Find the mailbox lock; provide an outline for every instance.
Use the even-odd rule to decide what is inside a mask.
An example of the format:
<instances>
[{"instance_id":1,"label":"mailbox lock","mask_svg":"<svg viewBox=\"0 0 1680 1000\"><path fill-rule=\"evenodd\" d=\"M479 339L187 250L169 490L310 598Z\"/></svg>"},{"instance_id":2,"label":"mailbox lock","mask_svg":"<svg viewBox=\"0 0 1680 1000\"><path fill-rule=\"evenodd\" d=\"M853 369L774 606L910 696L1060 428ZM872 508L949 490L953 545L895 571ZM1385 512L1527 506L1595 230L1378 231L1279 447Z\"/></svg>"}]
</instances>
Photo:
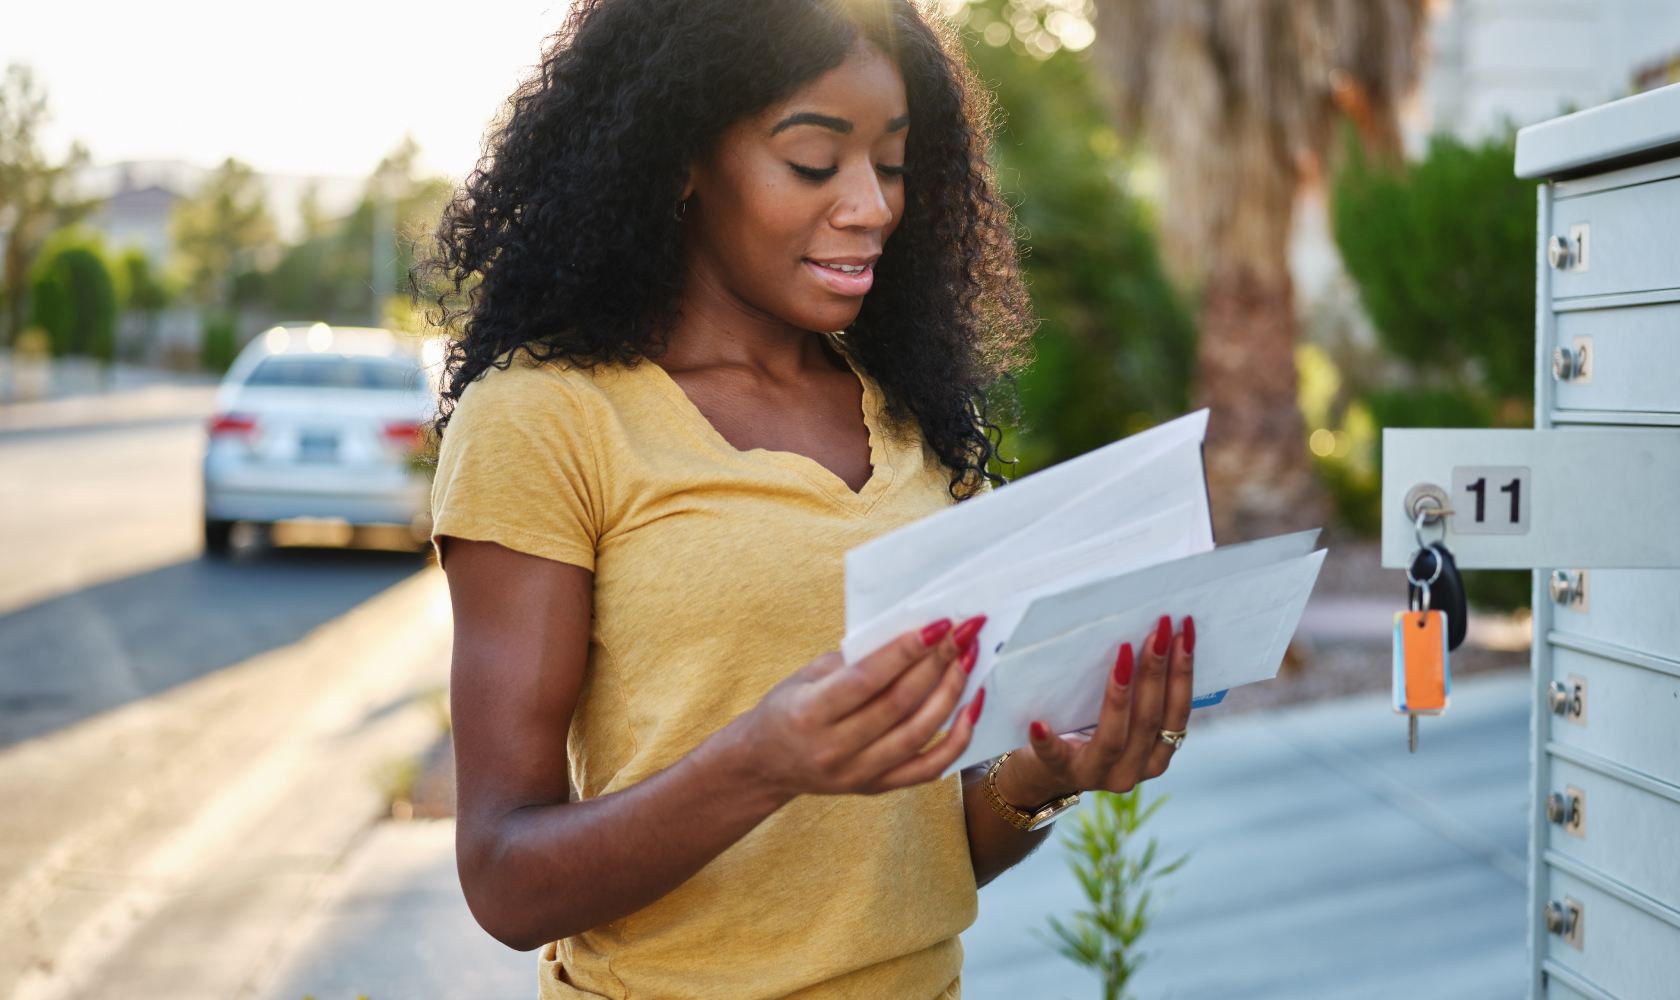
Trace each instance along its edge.
<instances>
[{"instance_id":1,"label":"mailbox lock","mask_svg":"<svg viewBox=\"0 0 1680 1000\"><path fill-rule=\"evenodd\" d=\"M1560 381L1569 381L1582 374L1585 368L1585 357L1584 352L1561 346L1554 349L1552 360L1552 370L1555 378Z\"/></svg>"},{"instance_id":2,"label":"mailbox lock","mask_svg":"<svg viewBox=\"0 0 1680 1000\"><path fill-rule=\"evenodd\" d=\"M1571 676L1569 685L1559 681L1554 681L1549 685L1547 697L1550 710L1555 714L1566 717L1572 721L1584 722L1585 710L1586 685L1582 679Z\"/></svg>"},{"instance_id":3,"label":"mailbox lock","mask_svg":"<svg viewBox=\"0 0 1680 1000\"><path fill-rule=\"evenodd\" d=\"M1567 897L1561 901L1554 900L1547 903L1544 915L1544 924L1548 932L1557 935L1576 948L1581 948L1583 925L1583 909L1578 901Z\"/></svg>"},{"instance_id":4,"label":"mailbox lock","mask_svg":"<svg viewBox=\"0 0 1680 1000\"><path fill-rule=\"evenodd\" d=\"M1548 821L1560 825L1568 820L1571 810L1571 804L1563 793L1553 792L1547 797L1546 810Z\"/></svg>"},{"instance_id":5,"label":"mailbox lock","mask_svg":"<svg viewBox=\"0 0 1680 1000\"><path fill-rule=\"evenodd\" d=\"M1570 226L1568 236L1558 235L1551 236L1546 243L1546 258L1552 269L1560 271L1586 271L1588 267L1590 223L1578 223Z\"/></svg>"},{"instance_id":6,"label":"mailbox lock","mask_svg":"<svg viewBox=\"0 0 1680 1000\"><path fill-rule=\"evenodd\" d=\"M1585 796L1581 789L1569 785L1563 792L1554 792L1548 795L1545 805L1545 810L1548 821L1562 827L1568 832L1577 836L1585 836Z\"/></svg>"},{"instance_id":7,"label":"mailbox lock","mask_svg":"<svg viewBox=\"0 0 1680 1000\"><path fill-rule=\"evenodd\" d=\"M1570 242L1564 237L1560 235L1553 235L1547 242L1547 259L1550 266L1555 270L1564 270L1572 264L1572 256Z\"/></svg>"},{"instance_id":8,"label":"mailbox lock","mask_svg":"<svg viewBox=\"0 0 1680 1000\"><path fill-rule=\"evenodd\" d=\"M1559 569L1553 571L1549 580L1549 594L1554 603L1565 606L1584 603L1585 587L1585 573L1581 571Z\"/></svg>"},{"instance_id":9,"label":"mailbox lock","mask_svg":"<svg viewBox=\"0 0 1680 1000\"><path fill-rule=\"evenodd\" d=\"M1417 483L1408 490L1403 502L1407 518L1418 530L1418 548L1426 548L1421 529L1424 525L1439 521L1452 513L1448 495L1440 486L1432 483Z\"/></svg>"}]
</instances>

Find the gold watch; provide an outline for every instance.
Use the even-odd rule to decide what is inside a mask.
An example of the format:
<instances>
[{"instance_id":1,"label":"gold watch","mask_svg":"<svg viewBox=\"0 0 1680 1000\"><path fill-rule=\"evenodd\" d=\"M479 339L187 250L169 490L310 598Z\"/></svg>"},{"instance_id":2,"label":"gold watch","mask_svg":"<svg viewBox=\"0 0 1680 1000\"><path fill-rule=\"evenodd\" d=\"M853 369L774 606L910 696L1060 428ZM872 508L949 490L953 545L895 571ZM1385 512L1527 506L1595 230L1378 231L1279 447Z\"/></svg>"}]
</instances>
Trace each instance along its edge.
<instances>
[{"instance_id":1,"label":"gold watch","mask_svg":"<svg viewBox=\"0 0 1680 1000\"><path fill-rule=\"evenodd\" d=\"M1009 751L997 758L990 767L982 782L983 793L988 803L997 814L1017 829L1029 832L1040 829L1052 822L1059 815L1080 801L1080 793L1074 792L1051 800L1031 810L1020 809L1004 800L996 787L996 778L1004 763L1015 751Z\"/></svg>"}]
</instances>

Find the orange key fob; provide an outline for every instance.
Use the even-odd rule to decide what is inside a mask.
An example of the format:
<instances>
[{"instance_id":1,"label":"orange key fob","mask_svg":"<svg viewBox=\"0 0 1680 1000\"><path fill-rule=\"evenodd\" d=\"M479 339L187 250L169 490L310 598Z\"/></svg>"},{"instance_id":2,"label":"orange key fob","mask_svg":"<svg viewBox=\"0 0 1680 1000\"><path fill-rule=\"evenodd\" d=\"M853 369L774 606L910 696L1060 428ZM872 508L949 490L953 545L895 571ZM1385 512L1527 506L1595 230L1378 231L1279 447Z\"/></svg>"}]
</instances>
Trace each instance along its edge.
<instances>
[{"instance_id":1,"label":"orange key fob","mask_svg":"<svg viewBox=\"0 0 1680 1000\"><path fill-rule=\"evenodd\" d=\"M1394 621L1394 687L1393 691L1394 709L1397 713L1439 715L1447 708L1450 697L1450 677L1445 616L1439 610L1397 612Z\"/></svg>"}]
</instances>

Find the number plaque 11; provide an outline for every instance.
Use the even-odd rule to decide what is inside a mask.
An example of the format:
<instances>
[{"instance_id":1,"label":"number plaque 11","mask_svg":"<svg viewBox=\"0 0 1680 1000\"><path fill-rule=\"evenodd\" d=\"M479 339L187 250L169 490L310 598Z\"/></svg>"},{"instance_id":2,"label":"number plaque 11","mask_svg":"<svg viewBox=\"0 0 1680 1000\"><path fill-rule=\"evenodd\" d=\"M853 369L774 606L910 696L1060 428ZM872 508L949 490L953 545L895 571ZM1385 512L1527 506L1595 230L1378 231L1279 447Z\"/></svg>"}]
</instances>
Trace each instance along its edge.
<instances>
[{"instance_id":1,"label":"number plaque 11","mask_svg":"<svg viewBox=\"0 0 1680 1000\"><path fill-rule=\"evenodd\" d=\"M1459 466L1452 469L1452 530L1459 534L1527 534L1530 523L1529 508L1531 495L1529 466Z\"/></svg>"}]
</instances>

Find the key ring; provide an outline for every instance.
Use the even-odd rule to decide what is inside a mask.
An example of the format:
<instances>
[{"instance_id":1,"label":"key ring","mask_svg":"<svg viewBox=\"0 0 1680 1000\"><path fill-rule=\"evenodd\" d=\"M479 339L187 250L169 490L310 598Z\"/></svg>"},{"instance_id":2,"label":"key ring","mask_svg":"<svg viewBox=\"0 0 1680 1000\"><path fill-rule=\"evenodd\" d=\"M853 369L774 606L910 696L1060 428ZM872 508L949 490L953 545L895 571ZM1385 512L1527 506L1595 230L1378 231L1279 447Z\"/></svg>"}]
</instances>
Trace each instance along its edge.
<instances>
[{"instance_id":1,"label":"key ring","mask_svg":"<svg viewBox=\"0 0 1680 1000\"><path fill-rule=\"evenodd\" d=\"M1408 581L1412 586L1426 589L1432 584L1439 580L1443 570L1444 562L1439 552L1432 545L1420 546L1418 551L1414 554L1406 569L1406 574ZM1426 552L1434 558L1434 570L1427 580L1420 580L1415 577L1412 571L1412 564L1415 563L1418 555Z\"/></svg>"},{"instance_id":2,"label":"key ring","mask_svg":"<svg viewBox=\"0 0 1680 1000\"><path fill-rule=\"evenodd\" d=\"M1408 597L1408 610L1415 612L1429 612L1431 596L1428 582L1414 582L1417 592L1416 598ZM1420 628L1425 625L1421 619L1418 624Z\"/></svg>"},{"instance_id":3,"label":"key ring","mask_svg":"<svg viewBox=\"0 0 1680 1000\"><path fill-rule=\"evenodd\" d=\"M1409 583L1421 593L1421 608L1411 610L1429 610L1430 586L1439 580L1443 571L1445 560L1433 544L1425 541L1423 537L1423 529L1425 522L1433 517L1443 519L1443 538L1445 533L1444 518L1452 511L1420 506L1414 524L1414 532L1418 545L1417 549L1407 563L1406 576ZM1413 572L1413 566L1417 562L1418 556L1426 552L1430 554L1434 561L1433 571L1426 580L1419 580Z\"/></svg>"},{"instance_id":4,"label":"key ring","mask_svg":"<svg viewBox=\"0 0 1680 1000\"><path fill-rule=\"evenodd\" d=\"M1419 550L1428 549L1430 543L1426 542L1423 536L1424 525L1429 521L1439 519L1442 527L1442 538L1437 541L1444 541L1446 530L1445 518L1454 513L1450 508L1435 508L1432 496L1423 499L1428 502L1427 507L1423 502L1419 503L1416 516L1414 520L1414 534Z\"/></svg>"}]
</instances>

